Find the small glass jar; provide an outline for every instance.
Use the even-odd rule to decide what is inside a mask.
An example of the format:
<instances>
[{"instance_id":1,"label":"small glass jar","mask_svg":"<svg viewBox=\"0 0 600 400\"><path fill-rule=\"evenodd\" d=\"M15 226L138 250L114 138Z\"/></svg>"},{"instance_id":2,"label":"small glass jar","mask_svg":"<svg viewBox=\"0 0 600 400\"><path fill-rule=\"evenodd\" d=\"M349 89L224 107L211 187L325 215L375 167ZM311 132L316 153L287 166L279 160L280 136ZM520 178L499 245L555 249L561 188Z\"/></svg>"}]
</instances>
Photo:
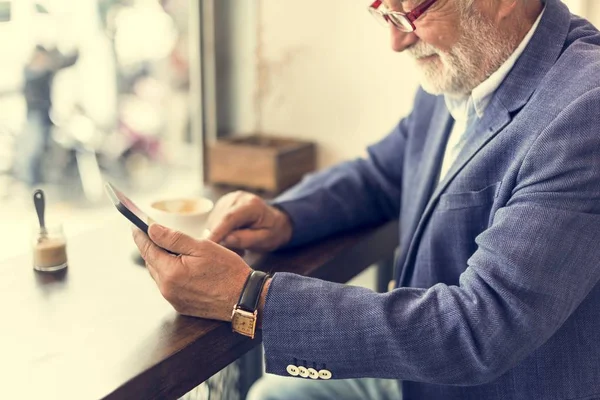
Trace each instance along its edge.
<instances>
[{"instance_id":1,"label":"small glass jar","mask_svg":"<svg viewBox=\"0 0 600 400\"><path fill-rule=\"evenodd\" d=\"M33 268L38 271L49 272L58 271L67 267L67 262L66 239L61 224L47 226L44 230L38 227L34 230L32 241L33 263Z\"/></svg>"}]
</instances>

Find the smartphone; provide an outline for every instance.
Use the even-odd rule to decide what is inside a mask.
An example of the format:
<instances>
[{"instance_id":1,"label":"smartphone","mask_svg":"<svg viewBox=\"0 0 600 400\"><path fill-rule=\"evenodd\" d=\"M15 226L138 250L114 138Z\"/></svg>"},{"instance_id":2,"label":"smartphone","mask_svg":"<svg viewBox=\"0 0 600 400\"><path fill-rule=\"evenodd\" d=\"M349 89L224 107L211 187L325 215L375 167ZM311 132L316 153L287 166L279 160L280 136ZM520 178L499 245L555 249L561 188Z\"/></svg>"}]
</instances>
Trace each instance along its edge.
<instances>
[{"instance_id":1,"label":"smartphone","mask_svg":"<svg viewBox=\"0 0 600 400\"><path fill-rule=\"evenodd\" d=\"M149 227L150 221L149 217L143 212L125 195L111 184L107 182L105 184L105 189L107 194L119 212L147 235ZM177 255L178 254L165 249L164 250L171 254Z\"/></svg>"}]
</instances>

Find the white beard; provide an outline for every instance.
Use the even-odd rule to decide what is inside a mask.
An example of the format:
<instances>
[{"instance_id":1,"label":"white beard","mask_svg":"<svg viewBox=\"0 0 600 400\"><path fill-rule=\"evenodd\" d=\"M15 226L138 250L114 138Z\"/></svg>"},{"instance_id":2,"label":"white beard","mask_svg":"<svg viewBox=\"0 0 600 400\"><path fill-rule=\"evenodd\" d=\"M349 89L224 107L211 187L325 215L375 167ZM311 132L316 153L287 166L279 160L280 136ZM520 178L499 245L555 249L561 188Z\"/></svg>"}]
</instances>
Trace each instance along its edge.
<instances>
[{"instance_id":1,"label":"white beard","mask_svg":"<svg viewBox=\"0 0 600 400\"><path fill-rule=\"evenodd\" d=\"M416 59L435 54L438 58L418 63L419 70L421 75L421 85L426 92L436 95L443 94L458 96L468 95L476 87L498 69L512 53L516 47L514 35L509 35L499 30L473 11L469 11L466 15L462 17L460 25L462 33L456 44L447 52L443 52L428 43L420 41L407 50Z\"/></svg>"}]
</instances>

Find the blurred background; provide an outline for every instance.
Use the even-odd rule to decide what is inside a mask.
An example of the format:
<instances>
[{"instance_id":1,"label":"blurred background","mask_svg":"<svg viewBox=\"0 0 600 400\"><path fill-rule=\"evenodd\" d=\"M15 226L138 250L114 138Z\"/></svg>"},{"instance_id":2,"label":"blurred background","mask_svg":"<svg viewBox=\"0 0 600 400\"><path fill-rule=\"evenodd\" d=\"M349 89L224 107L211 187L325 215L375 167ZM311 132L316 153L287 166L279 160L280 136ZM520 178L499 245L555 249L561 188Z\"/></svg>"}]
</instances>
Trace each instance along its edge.
<instances>
[{"instance_id":1,"label":"blurred background","mask_svg":"<svg viewBox=\"0 0 600 400\"><path fill-rule=\"evenodd\" d=\"M27 251L27 238L34 224L32 193L34 188L44 188L48 205L47 218L63 223L69 235L101 224L110 210L103 192L103 180L109 180L136 198L177 187L190 191L201 186L201 116L197 102L200 98L199 35L188 30L191 25L196 32L200 25L199 6L185 0L0 0L0 175L0 207L2 258Z\"/></svg>"},{"instance_id":2,"label":"blurred background","mask_svg":"<svg viewBox=\"0 0 600 400\"><path fill-rule=\"evenodd\" d=\"M69 236L118 218L103 194L102 182L109 179L142 206L158 196L200 193L204 185L206 149L216 138L257 133L308 140L317 143L319 169L363 154L366 146L382 137L409 111L418 82L415 67L407 55L390 52L388 34L366 13L367 1L222 0L0 0L0 222L0 259L26 252L31 229L36 224L31 194L36 187L46 190L49 219L62 221ZM573 11L597 23L600 18L600 1L572 0L566 2Z\"/></svg>"}]
</instances>

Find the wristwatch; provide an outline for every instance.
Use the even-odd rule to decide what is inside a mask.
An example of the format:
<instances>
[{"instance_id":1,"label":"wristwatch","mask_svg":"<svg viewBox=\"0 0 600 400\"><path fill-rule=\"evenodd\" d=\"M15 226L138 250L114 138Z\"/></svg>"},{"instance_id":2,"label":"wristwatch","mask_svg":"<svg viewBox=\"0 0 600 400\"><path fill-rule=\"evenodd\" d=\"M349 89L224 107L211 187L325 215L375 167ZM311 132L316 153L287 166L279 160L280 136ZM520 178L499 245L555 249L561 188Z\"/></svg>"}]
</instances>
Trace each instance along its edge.
<instances>
[{"instance_id":1,"label":"wristwatch","mask_svg":"<svg viewBox=\"0 0 600 400\"><path fill-rule=\"evenodd\" d=\"M233 331L249 337L253 339L255 335L257 316L257 310L261 292L264 285L269 275L260 271L253 271L248 277L241 292L240 297L232 312L232 329Z\"/></svg>"}]
</instances>

